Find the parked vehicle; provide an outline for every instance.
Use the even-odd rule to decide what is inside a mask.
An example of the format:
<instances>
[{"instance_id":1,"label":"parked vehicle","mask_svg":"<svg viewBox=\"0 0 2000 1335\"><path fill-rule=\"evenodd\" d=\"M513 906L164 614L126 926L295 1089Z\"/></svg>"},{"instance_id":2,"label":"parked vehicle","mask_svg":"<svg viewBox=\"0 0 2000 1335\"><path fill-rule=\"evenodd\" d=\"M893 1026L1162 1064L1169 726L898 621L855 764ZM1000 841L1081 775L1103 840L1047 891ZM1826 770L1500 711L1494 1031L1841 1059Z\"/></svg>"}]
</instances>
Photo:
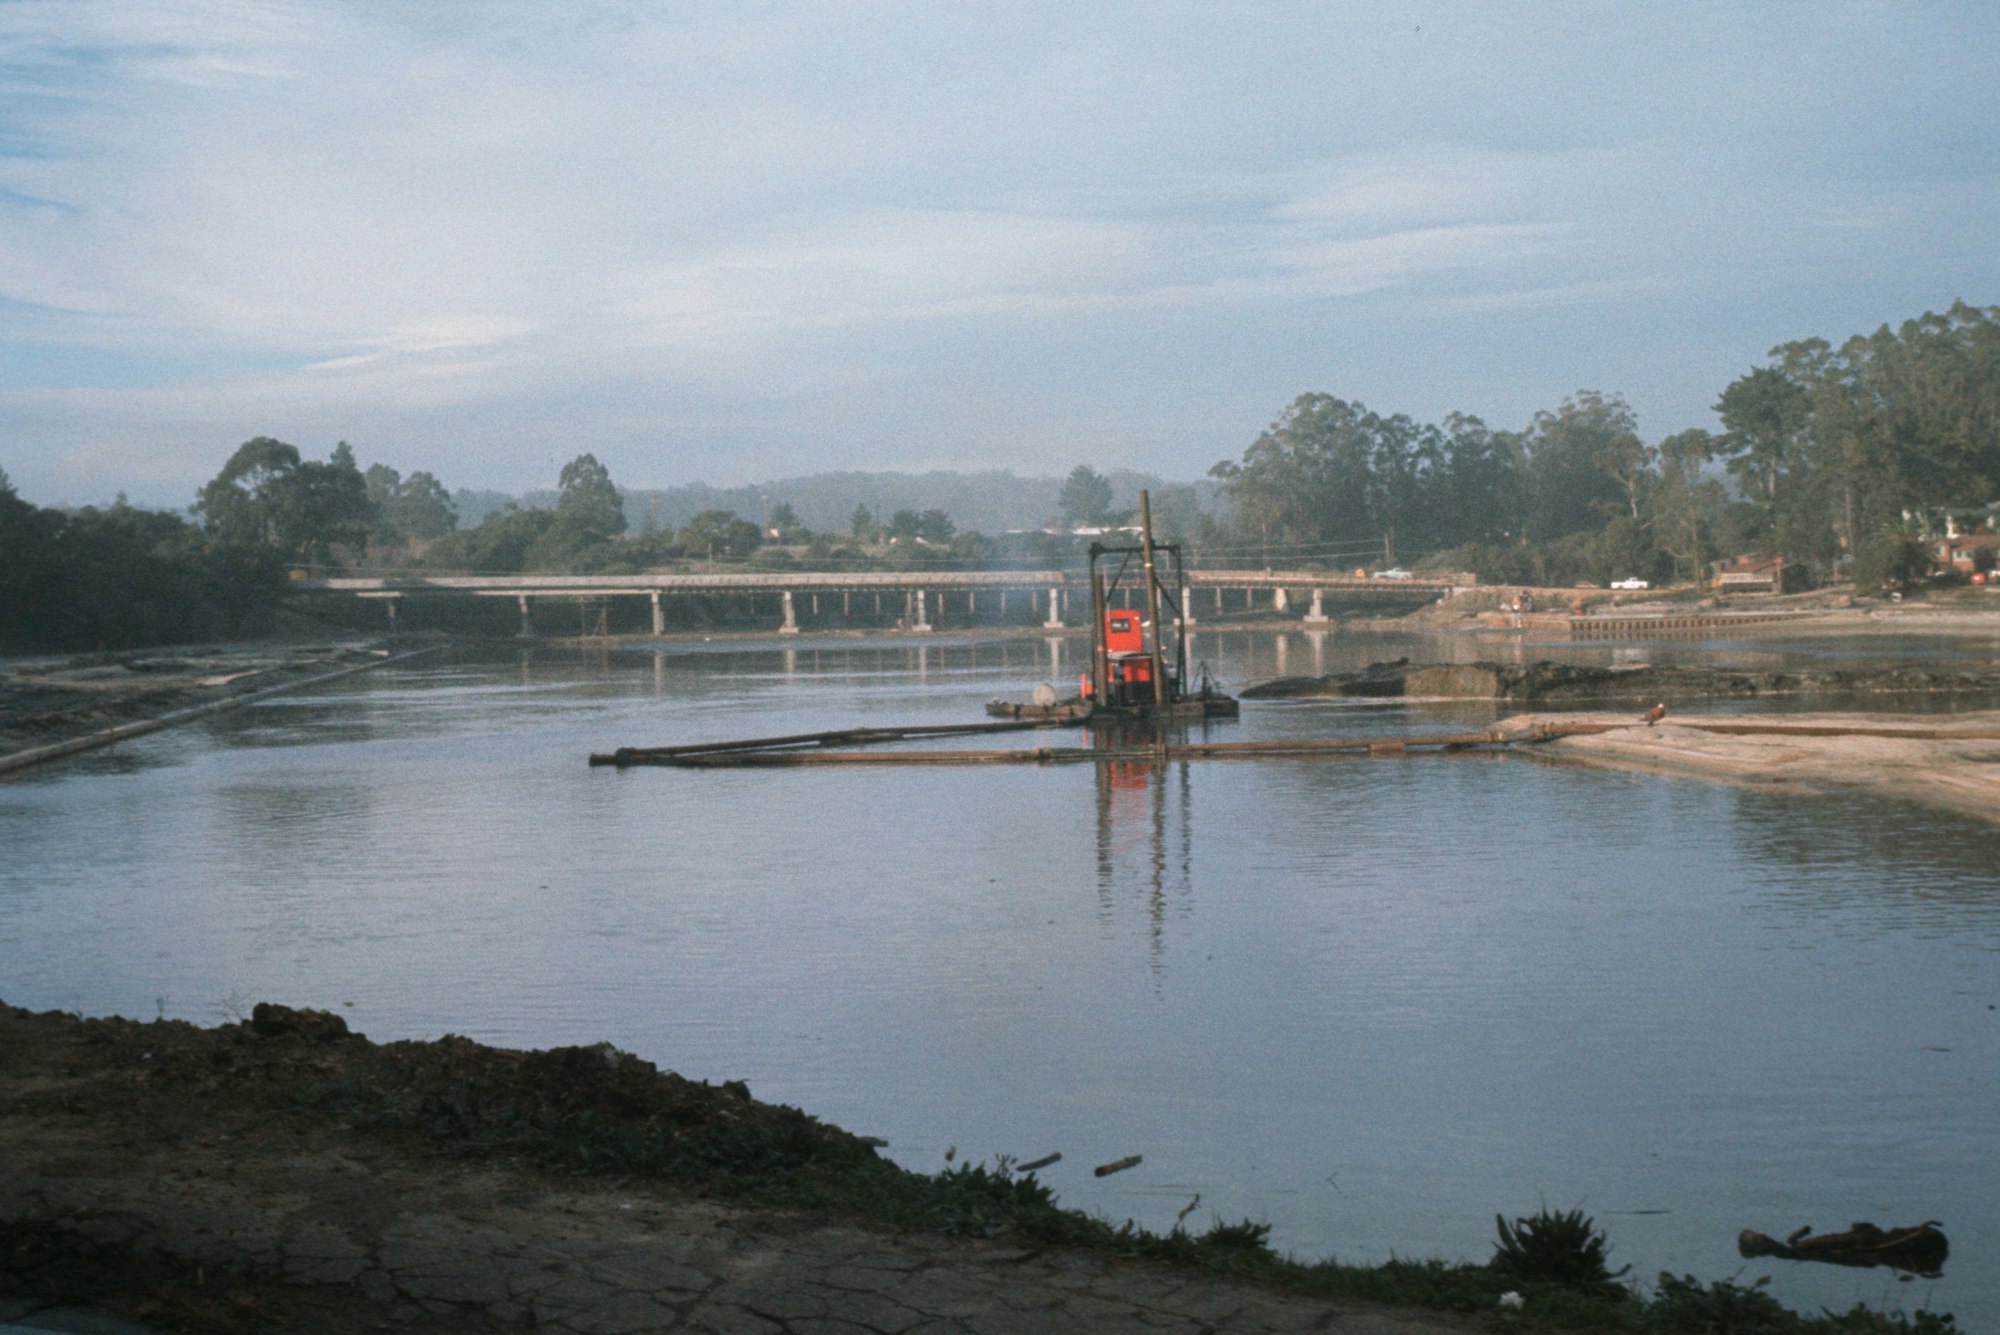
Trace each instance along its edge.
<instances>
[{"instance_id":1,"label":"parked vehicle","mask_svg":"<svg viewBox=\"0 0 2000 1335\"><path fill-rule=\"evenodd\" d=\"M1614 590L1644 590L1650 588L1650 582L1644 579L1632 577L1612 582L1609 587Z\"/></svg>"},{"instance_id":2,"label":"parked vehicle","mask_svg":"<svg viewBox=\"0 0 2000 1335\"><path fill-rule=\"evenodd\" d=\"M1377 579L1408 580L1413 578L1412 572L1399 566L1377 571L1372 576Z\"/></svg>"}]
</instances>

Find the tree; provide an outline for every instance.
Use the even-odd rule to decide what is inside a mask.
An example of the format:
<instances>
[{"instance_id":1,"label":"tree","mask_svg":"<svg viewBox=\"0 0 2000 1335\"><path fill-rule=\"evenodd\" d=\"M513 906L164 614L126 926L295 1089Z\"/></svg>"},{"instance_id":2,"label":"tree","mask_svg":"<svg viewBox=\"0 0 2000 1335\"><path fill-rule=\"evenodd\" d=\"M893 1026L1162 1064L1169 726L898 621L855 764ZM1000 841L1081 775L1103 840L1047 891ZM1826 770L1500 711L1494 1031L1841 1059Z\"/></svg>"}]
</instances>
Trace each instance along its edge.
<instances>
[{"instance_id":1,"label":"tree","mask_svg":"<svg viewBox=\"0 0 2000 1335\"><path fill-rule=\"evenodd\" d=\"M1492 431L1477 417L1453 413L1444 420L1443 464L1434 479L1434 541L1441 547L1468 542L1489 543L1522 536L1522 454L1519 438L1511 433Z\"/></svg>"},{"instance_id":2,"label":"tree","mask_svg":"<svg viewBox=\"0 0 2000 1335\"><path fill-rule=\"evenodd\" d=\"M955 530L955 525L946 512L939 508L928 508L919 515L918 536L933 545L945 545L952 540Z\"/></svg>"},{"instance_id":3,"label":"tree","mask_svg":"<svg viewBox=\"0 0 2000 1335\"><path fill-rule=\"evenodd\" d=\"M201 516L208 532L223 543L250 545L273 545L276 540L276 516L282 485L301 464L296 446L262 435L240 445L217 476L202 488L194 508Z\"/></svg>"},{"instance_id":4,"label":"tree","mask_svg":"<svg viewBox=\"0 0 2000 1335\"><path fill-rule=\"evenodd\" d=\"M1674 561L1676 575L1684 574L1698 583L1705 579L1709 543L1706 536L1725 503L1721 486L1705 475L1704 469L1716 453L1717 442L1710 433L1697 427L1668 437L1658 446L1659 476L1651 500L1653 534L1656 545Z\"/></svg>"},{"instance_id":5,"label":"tree","mask_svg":"<svg viewBox=\"0 0 2000 1335\"><path fill-rule=\"evenodd\" d=\"M1524 439L1528 488L1527 537L1537 544L1603 527L1610 515L1624 509L1629 516L1636 508L1638 479L1643 472L1644 447L1638 442L1636 417L1622 397L1585 390L1566 400L1555 413L1537 413Z\"/></svg>"},{"instance_id":6,"label":"tree","mask_svg":"<svg viewBox=\"0 0 2000 1335\"><path fill-rule=\"evenodd\" d=\"M1810 405L1805 387L1774 367L1760 367L1729 384L1714 406L1726 431L1719 444L1729 472L1743 480L1768 509L1775 509L1783 479L1801 464Z\"/></svg>"},{"instance_id":7,"label":"tree","mask_svg":"<svg viewBox=\"0 0 2000 1335\"><path fill-rule=\"evenodd\" d=\"M256 437L240 446L215 479L203 488L195 507L210 534L223 544L268 547L284 560L320 564L332 562L336 548L361 546L373 519L367 484L356 464L351 447L341 441L326 462L302 462L297 448L271 437Z\"/></svg>"},{"instance_id":8,"label":"tree","mask_svg":"<svg viewBox=\"0 0 2000 1335\"><path fill-rule=\"evenodd\" d=\"M338 548L359 549L365 542L373 521L373 506L351 447L344 441L337 444L327 462L305 461L273 486L275 546L286 558L301 560L310 565L330 565Z\"/></svg>"},{"instance_id":9,"label":"tree","mask_svg":"<svg viewBox=\"0 0 2000 1335\"><path fill-rule=\"evenodd\" d=\"M1113 495L1111 483L1086 465L1079 465L1069 475L1061 491L1058 504L1061 521L1067 528L1101 527L1108 521Z\"/></svg>"},{"instance_id":10,"label":"tree","mask_svg":"<svg viewBox=\"0 0 2000 1335\"><path fill-rule=\"evenodd\" d=\"M767 529L781 541L788 543L808 542L811 534L800 521L793 506L789 502L781 501L770 508Z\"/></svg>"},{"instance_id":11,"label":"tree","mask_svg":"<svg viewBox=\"0 0 2000 1335\"><path fill-rule=\"evenodd\" d=\"M564 466L559 476L558 520L601 538L607 538L624 532L627 527L622 500L605 467L592 454L584 453Z\"/></svg>"},{"instance_id":12,"label":"tree","mask_svg":"<svg viewBox=\"0 0 2000 1335\"><path fill-rule=\"evenodd\" d=\"M369 466L364 476L369 497L375 508L374 538L387 544L434 540L456 529L460 520L448 490L431 474L424 471L413 472L406 480L394 469L380 463Z\"/></svg>"},{"instance_id":13,"label":"tree","mask_svg":"<svg viewBox=\"0 0 2000 1335\"><path fill-rule=\"evenodd\" d=\"M492 513L474 528L456 530L434 541L424 554L423 564L429 569L484 574L516 574L528 569L530 556L547 532L558 522L555 513L542 509L523 510L511 505Z\"/></svg>"},{"instance_id":14,"label":"tree","mask_svg":"<svg viewBox=\"0 0 2000 1335\"><path fill-rule=\"evenodd\" d=\"M742 519L731 510L707 510L695 515L678 535L678 544L685 555L692 558L714 560L746 558L761 544L762 534L758 526Z\"/></svg>"},{"instance_id":15,"label":"tree","mask_svg":"<svg viewBox=\"0 0 2000 1335\"><path fill-rule=\"evenodd\" d=\"M1300 548L1337 548L1342 552L1372 548L1381 531L1369 510L1379 422L1362 404L1351 404L1324 394L1304 394L1297 399L1245 450L1241 463L1223 461L1209 471L1222 483L1234 511L1232 527L1268 561L1281 547L1294 560Z\"/></svg>"},{"instance_id":16,"label":"tree","mask_svg":"<svg viewBox=\"0 0 2000 1335\"><path fill-rule=\"evenodd\" d=\"M866 543L879 540L881 533L881 527L868 507L864 503L856 506L850 521L850 527L853 538L858 542Z\"/></svg>"}]
</instances>

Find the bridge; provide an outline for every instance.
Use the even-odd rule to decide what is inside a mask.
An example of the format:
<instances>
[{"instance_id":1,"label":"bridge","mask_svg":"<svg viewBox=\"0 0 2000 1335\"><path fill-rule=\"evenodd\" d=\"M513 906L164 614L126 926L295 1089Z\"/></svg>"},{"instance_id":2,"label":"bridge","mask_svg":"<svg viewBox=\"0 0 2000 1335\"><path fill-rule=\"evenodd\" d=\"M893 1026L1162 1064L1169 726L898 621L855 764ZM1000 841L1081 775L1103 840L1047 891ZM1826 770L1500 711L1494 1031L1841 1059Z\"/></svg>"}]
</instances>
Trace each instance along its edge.
<instances>
[{"instance_id":1,"label":"bridge","mask_svg":"<svg viewBox=\"0 0 2000 1335\"><path fill-rule=\"evenodd\" d=\"M595 601L643 597L650 601L653 634L666 634L666 598L731 596L775 599L779 634L800 633L801 600L815 619L830 614L835 599L843 620L854 617L856 597L864 599L863 612L879 618L897 610L893 599L902 597L898 625L919 633L936 629L932 617L961 606L968 620L983 614L1003 620L1027 611L1051 632L1087 619L1088 577L1080 571L790 571L703 573L663 572L623 575L424 575L293 578L289 591L302 596L343 596L384 602L393 631L403 600L446 596L514 599L518 605L522 637L533 637L532 608L535 600ZM1311 600L1301 619L1307 624L1326 623L1325 598L1405 603L1436 599L1472 582L1470 577L1390 579L1343 576L1323 571L1265 570L1190 570L1183 624L1194 625L1202 605L1211 601L1214 615L1255 610L1261 598L1270 611L1285 612L1297 598Z\"/></svg>"}]
</instances>

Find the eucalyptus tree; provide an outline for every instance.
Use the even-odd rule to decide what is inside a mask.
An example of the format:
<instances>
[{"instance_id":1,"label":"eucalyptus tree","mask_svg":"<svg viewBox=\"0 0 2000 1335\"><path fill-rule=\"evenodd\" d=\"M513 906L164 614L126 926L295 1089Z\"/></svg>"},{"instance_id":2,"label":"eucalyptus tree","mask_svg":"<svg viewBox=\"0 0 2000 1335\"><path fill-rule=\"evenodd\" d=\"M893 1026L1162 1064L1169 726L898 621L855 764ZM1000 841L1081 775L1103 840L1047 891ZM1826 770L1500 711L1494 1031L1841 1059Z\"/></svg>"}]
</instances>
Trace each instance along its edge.
<instances>
[{"instance_id":1,"label":"eucalyptus tree","mask_svg":"<svg viewBox=\"0 0 2000 1335\"><path fill-rule=\"evenodd\" d=\"M1240 462L1220 461L1210 471L1231 501L1234 527L1242 541L1254 546L1266 561L1307 551L1372 546L1382 533L1371 512L1371 502L1380 500L1375 471L1379 419L1362 405L1311 392L1300 396L1246 449Z\"/></svg>"},{"instance_id":2,"label":"eucalyptus tree","mask_svg":"<svg viewBox=\"0 0 2000 1335\"><path fill-rule=\"evenodd\" d=\"M437 539L457 529L459 517L448 490L428 471L415 471L405 478L395 469L377 462L368 468L363 476L374 511L374 527L370 537L379 542L392 545Z\"/></svg>"},{"instance_id":3,"label":"eucalyptus tree","mask_svg":"<svg viewBox=\"0 0 2000 1335\"><path fill-rule=\"evenodd\" d=\"M612 482L607 468L590 453L584 453L564 465L559 475L559 496L556 511L558 522L601 538L607 538L626 532L627 522L620 493Z\"/></svg>"},{"instance_id":4,"label":"eucalyptus tree","mask_svg":"<svg viewBox=\"0 0 2000 1335\"><path fill-rule=\"evenodd\" d=\"M1586 389L1565 400L1556 412L1539 412L1523 438L1528 496L1525 530L1530 541L1541 543L1602 527L1610 516L1622 511L1636 520L1648 461L1646 450L1637 437L1637 417L1622 397Z\"/></svg>"},{"instance_id":5,"label":"eucalyptus tree","mask_svg":"<svg viewBox=\"0 0 2000 1335\"><path fill-rule=\"evenodd\" d=\"M1058 502L1060 520L1069 528L1103 526L1109 519L1113 497L1113 489L1110 481L1086 465L1078 465L1069 475L1062 488Z\"/></svg>"},{"instance_id":6,"label":"eucalyptus tree","mask_svg":"<svg viewBox=\"0 0 2000 1335\"><path fill-rule=\"evenodd\" d=\"M1658 477L1649 499L1653 543L1674 563L1675 573L1701 583L1705 578L1713 527L1726 501L1723 486L1706 472L1718 452L1718 440L1705 429L1694 428L1664 438L1657 449Z\"/></svg>"},{"instance_id":7,"label":"eucalyptus tree","mask_svg":"<svg viewBox=\"0 0 2000 1335\"><path fill-rule=\"evenodd\" d=\"M332 562L340 549L358 550L365 542L374 512L366 483L349 444L340 441L326 462L302 460L296 447L270 437L256 437L240 446L217 476L200 491L196 507L208 532L221 544L268 547L284 559L319 564Z\"/></svg>"}]
</instances>

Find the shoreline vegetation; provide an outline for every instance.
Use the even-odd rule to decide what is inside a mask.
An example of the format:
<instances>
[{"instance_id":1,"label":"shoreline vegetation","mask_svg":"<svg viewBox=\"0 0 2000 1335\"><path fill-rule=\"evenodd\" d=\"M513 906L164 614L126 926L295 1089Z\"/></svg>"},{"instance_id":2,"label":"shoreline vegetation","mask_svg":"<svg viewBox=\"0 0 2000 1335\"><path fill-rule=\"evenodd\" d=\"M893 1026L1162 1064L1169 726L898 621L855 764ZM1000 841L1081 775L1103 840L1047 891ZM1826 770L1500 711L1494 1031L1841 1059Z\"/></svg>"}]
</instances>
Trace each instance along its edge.
<instances>
[{"instance_id":1,"label":"shoreline vegetation","mask_svg":"<svg viewBox=\"0 0 2000 1335\"><path fill-rule=\"evenodd\" d=\"M1793 1314L1755 1285L1664 1274L1644 1293L1605 1269L1611 1241L1577 1211L1505 1221L1489 1263L1396 1260L1370 1267L1278 1256L1252 1220L1156 1233L1062 1208L1043 1180L1004 1161L918 1174L880 1157L874 1143L791 1108L758 1102L740 1082L693 1082L605 1044L520 1053L455 1037L374 1044L332 1013L259 1003L248 1018L215 1026L33 1012L0 1005L0 1226L0 1321L57 1306L107 1311L175 1331L489 1330L541 1323L572 1329L767 1329L812 1316L882 1329L938 1320L967 1331L1020 1329L1023 1309L1047 1314L1050 1328L1357 1329L1431 1335L1495 1328L1710 1332L1951 1332L1952 1318L1924 1311ZM860 1318L863 1309L899 1313L888 1327Z\"/></svg>"}]
</instances>

